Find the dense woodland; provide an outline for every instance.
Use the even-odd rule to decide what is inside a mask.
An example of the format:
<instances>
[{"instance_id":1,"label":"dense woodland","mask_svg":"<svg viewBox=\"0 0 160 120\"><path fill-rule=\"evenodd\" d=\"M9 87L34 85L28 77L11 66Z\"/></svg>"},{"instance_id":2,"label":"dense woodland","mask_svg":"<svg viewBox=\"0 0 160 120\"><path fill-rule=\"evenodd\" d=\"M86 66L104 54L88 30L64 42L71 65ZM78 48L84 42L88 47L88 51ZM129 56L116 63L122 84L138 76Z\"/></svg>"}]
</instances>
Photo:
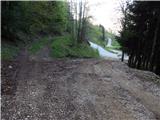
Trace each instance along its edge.
<instances>
[{"instance_id":1,"label":"dense woodland","mask_svg":"<svg viewBox=\"0 0 160 120\"><path fill-rule=\"evenodd\" d=\"M88 5L86 1L72 2L73 1L66 2L56 1L34 2L30 1L24 2L15 2L5 1L7 2L2 2L2 38L5 38L9 40L20 40L23 33L30 35L43 34L41 35L50 34L62 34L66 32L71 33L73 39L77 42L82 42L86 40L85 34L87 29L87 24L89 20L88 11Z\"/></svg>"},{"instance_id":2,"label":"dense woodland","mask_svg":"<svg viewBox=\"0 0 160 120\"><path fill-rule=\"evenodd\" d=\"M129 56L129 58L128 65L135 68L149 70L155 72L156 74L160 74L160 25L160 2L150 2L135 1L131 4L127 3L125 9L123 6L122 12L123 10L124 17L122 20L122 25L123 29L120 33L120 38L118 38L123 47L123 51L127 52Z\"/></svg>"},{"instance_id":3,"label":"dense woodland","mask_svg":"<svg viewBox=\"0 0 160 120\"><path fill-rule=\"evenodd\" d=\"M68 13L66 12L67 10L67 6L65 2L33 2L29 1L25 2L20 2L16 1L14 2L8 1L4 1L6 2L2 2L2 38L5 38L9 40L18 40L26 42L29 42L24 40L28 40L26 39L20 38L23 36L32 36L36 34L51 34L49 33L56 34L61 34L66 31L67 27L67 21L68 23L67 17Z\"/></svg>"},{"instance_id":4,"label":"dense woodland","mask_svg":"<svg viewBox=\"0 0 160 120\"><path fill-rule=\"evenodd\" d=\"M46 36L50 36L54 39L50 44L54 52L52 52L54 57L93 57L98 56L98 52L92 49L91 48L88 43L86 34L87 26L89 22L88 9L88 5L86 1L48 1L35 2L31 1L3 1L2 4L2 43L10 42L18 46L27 45L33 43L30 48L31 52L36 52L50 38L46 38ZM11 56L12 52L15 47L11 47L7 45L7 48L4 43L2 47L2 58L9 58L6 56ZM35 39L40 39L39 42L35 43L34 44ZM46 40L40 40L41 38ZM86 50L89 53L85 53Z\"/></svg>"},{"instance_id":5,"label":"dense woodland","mask_svg":"<svg viewBox=\"0 0 160 120\"><path fill-rule=\"evenodd\" d=\"M2 16L1 36L2 38L2 58L8 58L17 52L20 46L31 44L29 50L34 53L50 40L45 36L52 36L53 40L50 44L52 49L52 57L98 57L98 51L93 50L89 45L89 41L95 42L103 47L105 47L107 35L108 36L113 39L115 39L114 35L106 31L102 25L93 26L90 22L91 15L90 17L88 13L89 7L87 1L81 1L73 2L72 0L68 2L56 1L43 1L39 2L27 1L20 2L16 1L13 2L9 1L5 1L1 2ZM135 1L132 3L127 2L126 7L122 6L123 19L122 20L122 29L120 32L120 36L117 38L122 46L122 50L127 53L128 53L129 57L128 65L135 68L149 70L154 72L160 74L160 21L160 2L139 2ZM5 46L6 41L15 45L13 46ZM38 43L33 41L38 38Z\"/></svg>"}]
</instances>

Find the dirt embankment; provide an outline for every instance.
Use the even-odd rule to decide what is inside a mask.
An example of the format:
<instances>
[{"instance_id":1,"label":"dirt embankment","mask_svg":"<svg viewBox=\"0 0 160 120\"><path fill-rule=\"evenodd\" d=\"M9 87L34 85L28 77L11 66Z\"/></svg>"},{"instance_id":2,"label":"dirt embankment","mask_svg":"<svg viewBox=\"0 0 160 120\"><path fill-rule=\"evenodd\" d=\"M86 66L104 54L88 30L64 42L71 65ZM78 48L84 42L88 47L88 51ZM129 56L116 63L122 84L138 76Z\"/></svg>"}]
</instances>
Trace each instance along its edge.
<instances>
[{"instance_id":1,"label":"dirt embankment","mask_svg":"<svg viewBox=\"0 0 160 120\"><path fill-rule=\"evenodd\" d=\"M160 85L154 83L151 79L160 79L152 73L133 69L129 68L123 63L116 61L103 60L91 59L59 59L61 60L44 61L27 61L20 63L16 61L2 63L2 119L5 120L156 120L160 119ZM12 83L7 83L9 81Z\"/></svg>"}]
</instances>

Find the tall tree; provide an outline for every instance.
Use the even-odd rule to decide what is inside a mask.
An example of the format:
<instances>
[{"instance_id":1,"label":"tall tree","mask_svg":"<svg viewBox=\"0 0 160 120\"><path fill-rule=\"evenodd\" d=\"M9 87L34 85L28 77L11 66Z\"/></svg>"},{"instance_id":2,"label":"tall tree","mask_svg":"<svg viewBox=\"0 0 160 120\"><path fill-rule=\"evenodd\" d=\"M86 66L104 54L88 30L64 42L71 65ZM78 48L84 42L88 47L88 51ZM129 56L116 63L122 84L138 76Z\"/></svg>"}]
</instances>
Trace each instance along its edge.
<instances>
[{"instance_id":1,"label":"tall tree","mask_svg":"<svg viewBox=\"0 0 160 120\"><path fill-rule=\"evenodd\" d=\"M134 67L140 69L144 69L152 71L158 74L160 74L160 35L158 34L160 31L160 2L142 1L134 1L132 4L128 5L126 15L127 16L122 19L124 20L127 18L126 26L123 26L123 28L121 32L120 40L124 40L126 41L122 43L123 48L127 48L126 51L129 55L129 60L128 62L129 66Z\"/></svg>"},{"instance_id":2,"label":"tall tree","mask_svg":"<svg viewBox=\"0 0 160 120\"><path fill-rule=\"evenodd\" d=\"M28 34L27 36L31 35L40 34L45 34L50 33L57 34L61 34L66 31L68 20L67 18L68 14L67 10L67 6L66 2L54 1L45 1L41 2L35 1L37 2L29 1L2 1L2 12L1 10L2 16L2 37L11 41L16 40L24 41L21 38L22 35L20 34ZM27 42L25 39L24 42Z\"/></svg>"},{"instance_id":3,"label":"tall tree","mask_svg":"<svg viewBox=\"0 0 160 120\"><path fill-rule=\"evenodd\" d=\"M72 37L76 42L74 43L79 43L86 42L86 32L85 32L87 28L86 29L87 24L88 14L88 2L86 0L82 0L78 1L79 0L72 2L74 1L70 0L69 3L70 8L70 12L72 16Z\"/></svg>"},{"instance_id":4,"label":"tall tree","mask_svg":"<svg viewBox=\"0 0 160 120\"><path fill-rule=\"evenodd\" d=\"M100 25L100 27L102 30L102 40L105 41L105 29L103 25Z\"/></svg>"}]
</instances>

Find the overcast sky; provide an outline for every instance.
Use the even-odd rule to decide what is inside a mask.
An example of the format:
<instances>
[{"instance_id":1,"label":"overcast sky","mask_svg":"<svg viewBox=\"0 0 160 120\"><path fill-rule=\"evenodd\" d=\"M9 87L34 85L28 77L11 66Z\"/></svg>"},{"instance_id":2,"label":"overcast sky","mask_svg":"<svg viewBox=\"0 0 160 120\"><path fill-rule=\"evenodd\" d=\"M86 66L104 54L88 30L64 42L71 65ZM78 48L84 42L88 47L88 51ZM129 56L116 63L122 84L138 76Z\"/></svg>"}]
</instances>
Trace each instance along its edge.
<instances>
[{"instance_id":1,"label":"overcast sky","mask_svg":"<svg viewBox=\"0 0 160 120\"><path fill-rule=\"evenodd\" d=\"M95 24L102 24L107 30L111 30L117 34L120 29L120 19L122 16L120 10L119 4L120 0L88 0L89 2L90 9L89 14L93 17L92 22Z\"/></svg>"}]
</instances>

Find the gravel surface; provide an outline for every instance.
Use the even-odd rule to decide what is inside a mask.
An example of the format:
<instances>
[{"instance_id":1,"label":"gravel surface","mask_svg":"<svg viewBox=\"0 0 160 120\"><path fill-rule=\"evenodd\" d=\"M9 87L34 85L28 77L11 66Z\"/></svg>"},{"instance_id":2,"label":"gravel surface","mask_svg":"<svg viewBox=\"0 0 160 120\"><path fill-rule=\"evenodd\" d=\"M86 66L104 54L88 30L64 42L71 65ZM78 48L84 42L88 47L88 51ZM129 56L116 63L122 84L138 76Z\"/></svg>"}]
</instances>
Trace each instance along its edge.
<instances>
[{"instance_id":1,"label":"gravel surface","mask_svg":"<svg viewBox=\"0 0 160 120\"><path fill-rule=\"evenodd\" d=\"M3 62L2 65L2 85L3 90L7 86L12 88L10 92L2 91L2 99L1 104L2 111L1 115L3 120L156 120L160 119L160 85L154 82L155 80L158 81L159 79L156 75L150 72L142 71L128 68L126 64L121 62L111 60L93 59L56 59L58 60L47 61L43 60L39 61L32 60L32 61L27 60L24 62L19 63L18 61L11 62ZM5 84L9 81L15 84Z\"/></svg>"}]
</instances>

